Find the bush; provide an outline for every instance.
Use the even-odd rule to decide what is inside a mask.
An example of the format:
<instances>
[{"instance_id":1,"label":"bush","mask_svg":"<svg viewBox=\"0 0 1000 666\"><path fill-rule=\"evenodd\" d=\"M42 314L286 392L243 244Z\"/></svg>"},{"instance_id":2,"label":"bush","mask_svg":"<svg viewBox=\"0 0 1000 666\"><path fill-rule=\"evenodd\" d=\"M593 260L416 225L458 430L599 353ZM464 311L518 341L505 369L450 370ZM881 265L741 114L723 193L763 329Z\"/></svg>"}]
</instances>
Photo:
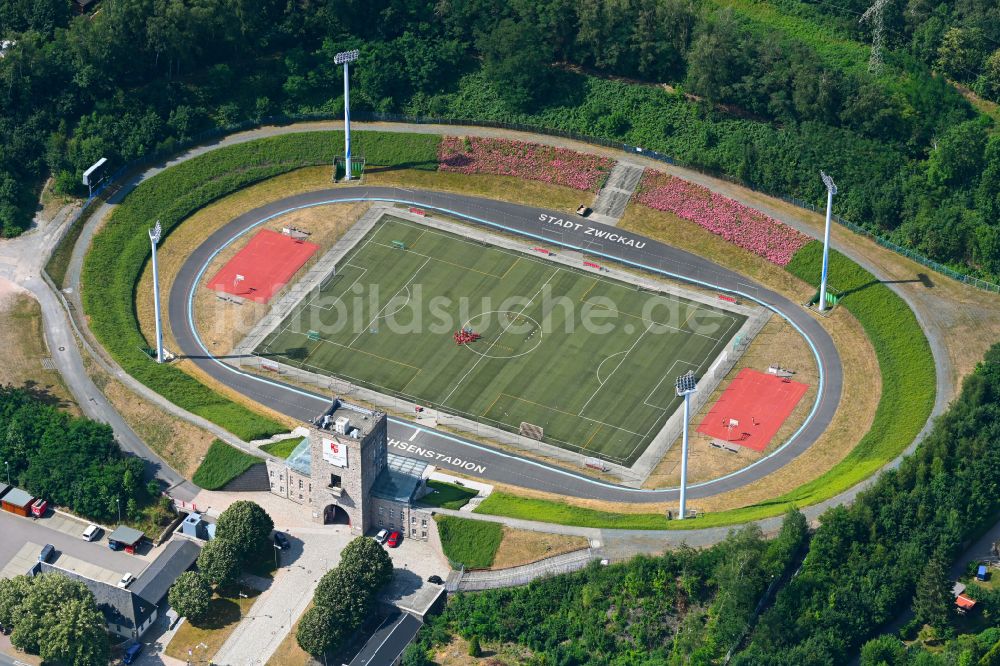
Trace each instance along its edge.
<instances>
[{"instance_id":1,"label":"bush","mask_svg":"<svg viewBox=\"0 0 1000 666\"><path fill-rule=\"evenodd\" d=\"M192 478L195 484L207 490L219 490L252 467L257 464L263 464L263 460L242 451L216 438L212 443L204 458Z\"/></svg>"},{"instance_id":2,"label":"bush","mask_svg":"<svg viewBox=\"0 0 1000 666\"><path fill-rule=\"evenodd\" d=\"M140 332L133 302L136 285L151 254L146 230L154 220L160 220L164 237L198 209L241 188L305 166L328 164L341 134L334 132L309 132L262 139L215 150L172 167L142 183L126 197L95 236L83 266L81 285L84 307L94 334L128 373L179 406L209 420L245 440L263 438L285 430L280 424L221 396L175 366L153 363L145 351L150 345ZM355 134L358 154L367 154L368 163L399 167L436 168L437 136L359 132Z\"/></svg>"},{"instance_id":3,"label":"bush","mask_svg":"<svg viewBox=\"0 0 1000 666\"><path fill-rule=\"evenodd\" d=\"M503 526L497 523L446 516L436 516L443 550L449 560L462 564L468 569L485 569L491 566L503 536Z\"/></svg>"}]
</instances>

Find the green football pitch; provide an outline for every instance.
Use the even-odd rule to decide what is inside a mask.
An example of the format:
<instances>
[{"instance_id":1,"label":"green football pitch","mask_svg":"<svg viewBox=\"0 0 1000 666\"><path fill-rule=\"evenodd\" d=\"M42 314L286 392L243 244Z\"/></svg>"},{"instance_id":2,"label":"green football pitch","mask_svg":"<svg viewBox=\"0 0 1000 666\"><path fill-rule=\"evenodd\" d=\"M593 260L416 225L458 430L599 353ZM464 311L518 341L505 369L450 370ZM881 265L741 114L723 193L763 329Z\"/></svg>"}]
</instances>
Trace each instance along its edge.
<instances>
[{"instance_id":1,"label":"green football pitch","mask_svg":"<svg viewBox=\"0 0 1000 666\"><path fill-rule=\"evenodd\" d=\"M524 422L541 428L547 443L627 465L635 461L680 402L674 391L674 378L692 369L699 376L734 337L746 317L674 296L640 289L636 286L385 215L337 265L331 276L299 304L263 342L256 353L296 366L516 433ZM466 328L482 337L467 344L457 344L455 334Z\"/></svg>"}]
</instances>

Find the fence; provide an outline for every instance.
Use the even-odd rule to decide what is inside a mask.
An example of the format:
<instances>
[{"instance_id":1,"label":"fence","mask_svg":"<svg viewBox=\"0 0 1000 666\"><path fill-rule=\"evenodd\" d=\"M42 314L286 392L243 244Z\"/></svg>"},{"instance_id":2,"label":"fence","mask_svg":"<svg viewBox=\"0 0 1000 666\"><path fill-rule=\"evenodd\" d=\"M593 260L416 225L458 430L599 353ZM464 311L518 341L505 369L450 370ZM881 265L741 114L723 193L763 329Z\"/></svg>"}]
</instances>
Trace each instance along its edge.
<instances>
[{"instance_id":1,"label":"fence","mask_svg":"<svg viewBox=\"0 0 1000 666\"><path fill-rule=\"evenodd\" d=\"M433 125L486 127L554 136L619 150L698 172L780 199L795 206L815 212L820 210L812 203L759 188L721 172L682 161L657 151L627 144L622 142L586 135L571 131L525 124L483 120L423 117L387 113L355 112L352 117L357 121L390 122ZM326 113L269 116L232 125L210 129L125 164L109 178L87 201L56 246L57 250L69 232L88 211L90 204L104 191L124 175L140 167L175 156L188 149L212 139L268 125L285 125L303 121L338 120L340 115ZM835 214L831 218L841 225L872 240L881 246L955 280L986 291L1000 293L1000 285L965 274L899 245Z\"/></svg>"}]
</instances>

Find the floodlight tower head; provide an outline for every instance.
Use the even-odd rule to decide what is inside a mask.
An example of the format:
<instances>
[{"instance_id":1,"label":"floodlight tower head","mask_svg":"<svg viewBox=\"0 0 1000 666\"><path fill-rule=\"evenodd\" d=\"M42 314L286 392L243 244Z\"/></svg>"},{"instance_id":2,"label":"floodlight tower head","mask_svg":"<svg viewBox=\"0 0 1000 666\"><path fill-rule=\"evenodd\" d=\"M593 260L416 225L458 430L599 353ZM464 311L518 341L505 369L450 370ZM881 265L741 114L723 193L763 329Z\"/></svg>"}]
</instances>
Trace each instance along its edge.
<instances>
[{"instance_id":1,"label":"floodlight tower head","mask_svg":"<svg viewBox=\"0 0 1000 666\"><path fill-rule=\"evenodd\" d=\"M685 396L694 393L696 390L697 380L692 370L676 378L675 388L678 396Z\"/></svg>"},{"instance_id":2,"label":"floodlight tower head","mask_svg":"<svg viewBox=\"0 0 1000 666\"><path fill-rule=\"evenodd\" d=\"M836 195L838 191L837 187L831 176L827 175L825 172L821 171L821 177L830 194Z\"/></svg>"},{"instance_id":3,"label":"floodlight tower head","mask_svg":"<svg viewBox=\"0 0 1000 666\"><path fill-rule=\"evenodd\" d=\"M353 62L357 60L359 56L359 52L358 48L353 50L337 53L334 58L334 63L338 65Z\"/></svg>"},{"instance_id":4,"label":"floodlight tower head","mask_svg":"<svg viewBox=\"0 0 1000 666\"><path fill-rule=\"evenodd\" d=\"M151 242L155 245L160 241L162 230L161 224L158 219L154 227L148 231Z\"/></svg>"}]
</instances>

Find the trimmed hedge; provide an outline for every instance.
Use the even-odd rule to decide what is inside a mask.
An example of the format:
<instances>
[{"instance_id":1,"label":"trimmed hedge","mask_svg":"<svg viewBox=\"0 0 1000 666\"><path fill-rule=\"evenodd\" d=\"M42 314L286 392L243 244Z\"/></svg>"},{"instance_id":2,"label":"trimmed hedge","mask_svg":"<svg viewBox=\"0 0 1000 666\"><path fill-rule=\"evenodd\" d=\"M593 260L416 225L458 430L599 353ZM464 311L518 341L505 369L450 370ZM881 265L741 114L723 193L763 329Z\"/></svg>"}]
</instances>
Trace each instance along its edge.
<instances>
[{"instance_id":1,"label":"trimmed hedge","mask_svg":"<svg viewBox=\"0 0 1000 666\"><path fill-rule=\"evenodd\" d=\"M212 443L205 457L193 476L192 481L201 488L208 490L219 490L256 464L263 464L263 460L248 454L216 438Z\"/></svg>"},{"instance_id":2,"label":"trimmed hedge","mask_svg":"<svg viewBox=\"0 0 1000 666\"><path fill-rule=\"evenodd\" d=\"M447 516L436 516L443 551L449 560L462 564L468 569L484 569L491 567L503 535L503 526L497 523Z\"/></svg>"},{"instance_id":3,"label":"trimmed hedge","mask_svg":"<svg viewBox=\"0 0 1000 666\"><path fill-rule=\"evenodd\" d=\"M151 253L146 230L159 219L165 237L179 223L209 203L249 185L303 167L330 163L342 134L338 132L309 132L278 136L214 150L173 167L140 184L113 213L95 238L83 266L81 287L84 307L94 334L129 374L181 407L219 425L244 440L263 438L285 430L282 425L219 395L176 367L153 363L144 350L149 344L140 331L134 307L136 285ZM358 132L355 136L358 153L365 155L369 163L387 167L435 169L439 136L409 134Z\"/></svg>"}]
</instances>

